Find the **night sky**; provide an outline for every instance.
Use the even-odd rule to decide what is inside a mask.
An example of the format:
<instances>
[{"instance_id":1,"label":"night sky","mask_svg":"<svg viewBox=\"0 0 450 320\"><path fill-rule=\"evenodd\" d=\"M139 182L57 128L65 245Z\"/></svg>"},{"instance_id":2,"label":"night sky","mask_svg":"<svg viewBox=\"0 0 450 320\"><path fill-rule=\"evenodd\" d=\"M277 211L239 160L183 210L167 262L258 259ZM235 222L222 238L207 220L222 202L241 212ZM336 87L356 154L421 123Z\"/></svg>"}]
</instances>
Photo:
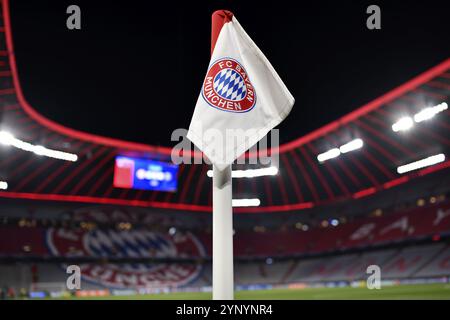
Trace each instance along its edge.
<instances>
[{"instance_id":1,"label":"night sky","mask_svg":"<svg viewBox=\"0 0 450 320\"><path fill-rule=\"evenodd\" d=\"M234 12L243 27L269 59L297 101L289 117L280 126L281 141L290 141L342 116L435 65L450 56L450 22L448 1L318 1L304 2L271 1L269 5L261 1L116 1L27 1L11 0L12 27L20 79L26 98L34 108L49 118L70 127L102 135L151 144L171 146L170 135L175 128L188 127L191 117L209 61L211 13L217 9L228 9ZM66 7L71 4L80 5L82 13L82 30L71 31L66 28ZM382 30L368 30L366 26L366 7L374 3L381 7Z\"/></svg>"}]
</instances>

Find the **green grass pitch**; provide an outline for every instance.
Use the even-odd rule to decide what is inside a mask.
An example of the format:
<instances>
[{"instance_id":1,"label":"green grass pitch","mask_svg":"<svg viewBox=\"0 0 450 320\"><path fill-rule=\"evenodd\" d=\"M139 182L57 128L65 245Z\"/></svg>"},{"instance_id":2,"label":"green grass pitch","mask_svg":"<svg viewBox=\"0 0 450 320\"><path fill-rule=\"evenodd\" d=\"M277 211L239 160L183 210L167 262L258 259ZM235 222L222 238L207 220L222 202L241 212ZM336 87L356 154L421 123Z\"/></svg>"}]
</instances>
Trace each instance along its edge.
<instances>
[{"instance_id":1,"label":"green grass pitch","mask_svg":"<svg viewBox=\"0 0 450 320\"><path fill-rule=\"evenodd\" d=\"M339 300L358 300L385 299L389 300L394 299L441 299L450 300L450 284L422 284L420 285L409 285L385 286L378 290L375 289L343 287L345 288L316 288L294 289L278 289L250 291L238 291L235 295L236 300L327 300ZM163 299L186 300L206 300L211 299L211 293L197 292L178 292L180 293L158 294L123 296L119 296L92 298L82 298L85 299L133 299L139 300L146 299ZM82 299L80 298L71 298L74 299Z\"/></svg>"}]
</instances>

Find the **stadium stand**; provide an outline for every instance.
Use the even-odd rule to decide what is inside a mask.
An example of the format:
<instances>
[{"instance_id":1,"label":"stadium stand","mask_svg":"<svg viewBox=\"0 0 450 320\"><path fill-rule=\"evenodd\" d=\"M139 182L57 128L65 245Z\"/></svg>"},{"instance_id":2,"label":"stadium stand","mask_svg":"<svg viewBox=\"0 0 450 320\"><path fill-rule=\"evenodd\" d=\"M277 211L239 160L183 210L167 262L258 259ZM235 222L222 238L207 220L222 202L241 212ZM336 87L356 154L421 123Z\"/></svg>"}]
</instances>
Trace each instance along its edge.
<instances>
[{"instance_id":1,"label":"stadium stand","mask_svg":"<svg viewBox=\"0 0 450 320\"><path fill-rule=\"evenodd\" d=\"M235 272L237 285L344 282L363 280L366 276L367 266L375 264L381 266L384 279L421 279L448 276L450 254L448 241L450 214L448 200L399 212L386 212L380 217L357 217L354 221L326 227L310 221L311 228L306 231L294 229L284 230L282 224L270 226L279 229L264 232L243 228L237 223L235 239L236 268ZM116 216L125 217L118 213L98 219L101 206L83 207L82 214L69 226L57 226L65 221L55 215L53 220L48 220L48 214L34 212L31 220L28 212L10 214L0 213L3 223L0 227L0 248L1 256L5 262L0 264L4 275L14 273L13 277L2 277L0 283L19 289L45 285L62 285L66 276L63 265L80 258L88 258L83 264L88 276L83 284L86 289L97 289L115 287L134 287L139 281L130 276L119 281L102 281L118 274L107 274L105 270L131 270L135 273L147 274L156 265L164 265L163 271L169 268L157 259L172 259L170 266L188 272L195 271L189 281L169 282L174 276L169 272L163 272L161 277L150 282L152 287L177 286L203 287L211 284L210 252L211 240L200 224L188 231L179 228L176 232L169 232L173 219L167 219L165 223L154 213L148 224L136 222L129 230L123 230ZM163 230L151 230L152 225ZM104 262L100 264L98 259L110 259ZM43 222L51 226L42 227ZM32 265L36 269L33 276Z\"/></svg>"},{"instance_id":2,"label":"stadium stand","mask_svg":"<svg viewBox=\"0 0 450 320\"><path fill-rule=\"evenodd\" d=\"M346 282L365 280L367 276L366 270L368 265L375 264L381 267L383 280L416 279L425 279L447 277L449 273L449 246L442 244L435 244L401 249L389 249L365 253L358 255L351 254L334 257L310 258L297 260L292 259L267 264L267 262L238 262L235 267L236 285L256 285L277 284L308 283L312 284ZM13 287L17 290L24 287L28 288L44 284L63 285L67 276L62 266L52 263L38 263L34 265L37 270L36 282L32 282L32 273L28 264L14 263L0 266L3 275L8 274L15 275L0 278L2 284ZM83 289L122 288L136 288L136 281L129 277L120 284L116 282L112 285L106 281L91 281L91 279L83 279L82 284ZM211 266L206 263L192 281L183 285L190 287L206 287L211 285ZM162 282L154 281L149 283L152 288L159 288L170 287L169 278ZM103 275L104 280L108 277Z\"/></svg>"},{"instance_id":3,"label":"stadium stand","mask_svg":"<svg viewBox=\"0 0 450 320\"><path fill-rule=\"evenodd\" d=\"M450 270L450 247L446 246L445 248L438 253L438 256L434 257L431 261L420 269L414 276L420 277L441 276L445 276L449 274Z\"/></svg>"},{"instance_id":4,"label":"stadium stand","mask_svg":"<svg viewBox=\"0 0 450 320\"><path fill-rule=\"evenodd\" d=\"M243 230L235 233L235 255L239 257L278 257L339 251L372 246L380 246L388 243L432 237L436 235L448 237L450 228L450 203L446 201L440 203L394 213L387 212L384 216L360 218L334 227L311 226L308 231L296 230L261 231ZM58 234L83 239L86 249L77 253L81 256L124 257L137 257L141 258L154 257L168 258L172 257L198 257L211 255L211 241L210 234L200 230L192 229L192 236L202 247L201 251L196 250L193 242L178 246L176 252L169 241L181 242L176 238L190 236L191 232L179 231L171 236L168 232L169 227L163 232L150 231L151 225L135 224L132 230L120 230L120 224L114 225L114 221L103 220L103 225L94 220L86 220L70 227L47 227L37 226L40 217L35 214L33 219L18 216L14 221L15 226L8 222L0 227L0 254L4 256L27 255L49 256L56 255L49 249L48 238ZM90 223L96 223L96 227L91 230L85 228ZM100 213L100 206L90 209ZM159 220L157 227L163 226ZM73 241L72 245L79 244ZM64 253L70 254L69 250Z\"/></svg>"}]
</instances>

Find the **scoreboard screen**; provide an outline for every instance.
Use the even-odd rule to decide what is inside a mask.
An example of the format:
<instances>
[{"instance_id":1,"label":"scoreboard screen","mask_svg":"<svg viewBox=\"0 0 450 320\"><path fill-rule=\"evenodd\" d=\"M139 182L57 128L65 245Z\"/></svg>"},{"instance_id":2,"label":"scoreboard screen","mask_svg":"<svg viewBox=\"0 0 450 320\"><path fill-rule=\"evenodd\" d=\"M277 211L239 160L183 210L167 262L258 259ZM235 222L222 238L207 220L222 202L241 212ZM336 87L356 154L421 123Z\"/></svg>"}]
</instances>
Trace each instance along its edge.
<instances>
[{"instance_id":1,"label":"scoreboard screen","mask_svg":"<svg viewBox=\"0 0 450 320\"><path fill-rule=\"evenodd\" d=\"M177 188L177 180L178 166L170 163L163 162L146 159L118 156L115 160L114 176L113 185L118 188L137 189L164 191L176 192Z\"/></svg>"}]
</instances>

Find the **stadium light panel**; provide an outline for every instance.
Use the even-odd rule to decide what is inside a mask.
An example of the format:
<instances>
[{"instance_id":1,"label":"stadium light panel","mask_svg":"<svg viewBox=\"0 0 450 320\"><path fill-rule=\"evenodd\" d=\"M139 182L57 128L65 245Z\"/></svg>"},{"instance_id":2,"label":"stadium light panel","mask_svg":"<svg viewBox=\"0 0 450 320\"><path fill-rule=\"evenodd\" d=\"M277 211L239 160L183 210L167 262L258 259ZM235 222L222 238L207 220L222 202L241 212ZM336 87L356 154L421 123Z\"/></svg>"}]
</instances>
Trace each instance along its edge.
<instances>
[{"instance_id":1,"label":"stadium light panel","mask_svg":"<svg viewBox=\"0 0 450 320\"><path fill-rule=\"evenodd\" d=\"M235 207L249 207L260 206L260 200L256 198L252 198L254 199L232 199L232 206Z\"/></svg>"},{"instance_id":2,"label":"stadium light panel","mask_svg":"<svg viewBox=\"0 0 450 320\"><path fill-rule=\"evenodd\" d=\"M428 107L422 110L414 115L414 121L418 123L432 118L437 114L449 108L446 102L444 102L440 104L433 107Z\"/></svg>"},{"instance_id":3,"label":"stadium light panel","mask_svg":"<svg viewBox=\"0 0 450 320\"><path fill-rule=\"evenodd\" d=\"M251 178L263 176L272 176L278 174L278 168L274 166L270 167L264 168L255 169L239 170L233 170L232 173L232 178ZM208 169L207 173L207 177L212 177L213 175L213 171Z\"/></svg>"},{"instance_id":4,"label":"stadium light panel","mask_svg":"<svg viewBox=\"0 0 450 320\"><path fill-rule=\"evenodd\" d=\"M8 188L8 183L5 181L0 181L0 190L7 190Z\"/></svg>"},{"instance_id":5,"label":"stadium light panel","mask_svg":"<svg viewBox=\"0 0 450 320\"><path fill-rule=\"evenodd\" d=\"M400 175L401 174L415 170L426 167L434 165L442 162L445 161L445 155L443 154L438 154L411 163L397 167L397 171Z\"/></svg>"},{"instance_id":6,"label":"stadium light panel","mask_svg":"<svg viewBox=\"0 0 450 320\"><path fill-rule=\"evenodd\" d=\"M16 138L11 133L4 131L0 131L0 143L11 146L24 151L32 152L37 155L42 156L68 161L74 162L78 160L78 156L75 154L65 152L57 150L50 149L40 145L34 145Z\"/></svg>"},{"instance_id":7,"label":"stadium light panel","mask_svg":"<svg viewBox=\"0 0 450 320\"><path fill-rule=\"evenodd\" d=\"M323 162L330 159L338 157L341 153L340 149L338 148L334 148L320 154L316 157L319 162Z\"/></svg>"},{"instance_id":8,"label":"stadium light panel","mask_svg":"<svg viewBox=\"0 0 450 320\"><path fill-rule=\"evenodd\" d=\"M429 107L423 109L419 112L415 114L412 118L408 116L400 119L392 125L392 130L395 132L408 130L414 126L414 122L419 123L423 121L428 120L432 118L437 114L443 111L448 109L448 105L445 101L435 106Z\"/></svg>"},{"instance_id":9,"label":"stadium light panel","mask_svg":"<svg viewBox=\"0 0 450 320\"><path fill-rule=\"evenodd\" d=\"M394 132L405 131L406 131L413 127L414 123L413 119L410 117L404 117L400 119L397 122L392 125L392 129Z\"/></svg>"},{"instance_id":10,"label":"stadium light panel","mask_svg":"<svg viewBox=\"0 0 450 320\"><path fill-rule=\"evenodd\" d=\"M13 135L11 133L4 131L0 131L0 143L4 144L5 145L11 145L13 140L15 139Z\"/></svg>"},{"instance_id":11,"label":"stadium light panel","mask_svg":"<svg viewBox=\"0 0 450 320\"><path fill-rule=\"evenodd\" d=\"M359 139L355 139L343 145L339 148L341 154L342 153L346 153L355 150L359 149L364 145L363 140Z\"/></svg>"},{"instance_id":12,"label":"stadium light panel","mask_svg":"<svg viewBox=\"0 0 450 320\"><path fill-rule=\"evenodd\" d=\"M317 160L322 163L323 162L337 157L345 153L359 149L363 147L364 143L362 139L357 138L347 143L342 145L338 148L333 148L325 152L320 154L317 156Z\"/></svg>"},{"instance_id":13,"label":"stadium light panel","mask_svg":"<svg viewBox=\"0 0 450 320\"><path fill-rule=\"evenodd\" d=\"M45 156L45 149L44 147L40 145L36 145L36 147L35 145L32 151L33 152L37 155L43 156L44 154Z\"/></svg>"}]
</instances>

